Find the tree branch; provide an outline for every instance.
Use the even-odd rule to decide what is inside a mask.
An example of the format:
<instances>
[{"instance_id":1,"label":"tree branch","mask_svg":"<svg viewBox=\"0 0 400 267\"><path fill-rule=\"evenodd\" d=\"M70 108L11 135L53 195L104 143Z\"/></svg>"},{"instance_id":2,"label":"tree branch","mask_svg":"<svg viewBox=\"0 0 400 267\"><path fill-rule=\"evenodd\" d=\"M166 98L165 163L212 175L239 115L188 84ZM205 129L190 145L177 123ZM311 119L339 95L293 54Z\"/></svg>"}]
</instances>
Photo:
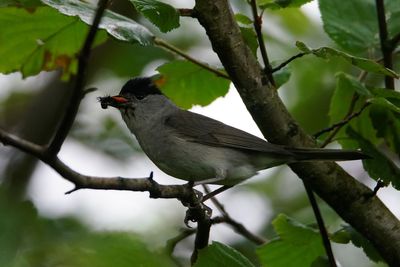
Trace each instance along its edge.
<instances>
[{"instance_id":1,"label":"tree branch","mask_svg":"<svg viewBox=\"0 0 400 267\"><path fill-rule=\"evenodd\" d=\"M268 84L262 82L263 71L256 59L242 39L240 31L227 0L196 0L195 10L199 21L205 29L215 52L216 52L253 118L266 138L273 143L282 144L294 147L316 147L315 140L304 131L291 116L283 104L275 89ZM365 196L373 191L352 177L336 164L331 162L308 162L306 163L289 164L293 171L302 179L347 222L372 242L385 260L394 267L400 260L400 222L377 197L366 198Z\"/></svg>"},{"instance_id":2,"label":"tree branch","mask_svg":"<svg viewBox=\"0 0 400 267\"><path fill-rule=\"evenodd\" d=\"M76 116L82 99L84 95L84 87L86 75L86 70L90 56L91 48L95 38L98 27L105 10L107 6L108 0L100 0L91 26L88 33L82 48L79 54L78 59L78 69L74 87L73 92L71 95L70 101L65 111L63 118L50 146L50 151L55 155L57 155L71 128Z\"/></svg>"},{"instance_id":3,"label":"tree branch","mask_svg":"<svg viewBox=\"0 0 400 267\"><path fill-rule=\"evenodd\" d=\"M81 189L103 189L108 190L112 189L117 190L121 190L138 191L142 192L146 191L150 193L150 198L174 198L191 203L194 197L194 193L192 188L186 185L163 185L159 184L152 179L152 173L149 177L143 178L104 177L84 175L73 170L62 162L58 157L55 157L44 148L14 135L7 133L4 130L0 129L0 140L3 144L13 146L31 155L36 157L51 167L63 177L75 185L74 191Z\"/></svg>"},{"instance_id":4,"label":"tree branch","mask_svg":"<svg viewBox=\"0 0 400 267\"><path fill-rule=\"evenodd\" d=\"M273 72L269 61L268 56L263 37L262 32L262 17L258 15L257 6L256 0L251 0L250 4L253 16L254 23L254 28L256 32L257 38L259 45L262 58L264 63L265 73L270 83L275 87L275 81L272 74Z\"/></svg>"},{"instance_id":5,"label":"tree branch","mask_svg":"<svg viewBox=\"0 0 400 267\"><path fill-rule=\"evenodd\" d=\"M383 56L383 62L385 67L391 69L393 69L392 53L393 52L392 47L389 40L388 39L388 34L387 25L386 21L385 14L384 0L375 0L376 4L377 16L378 20L379 32L381 51ZM389 76L385 76L385 87L388 89L394 90L395 88L394 80L393 78Z\"/></svg>"}]
</instances>

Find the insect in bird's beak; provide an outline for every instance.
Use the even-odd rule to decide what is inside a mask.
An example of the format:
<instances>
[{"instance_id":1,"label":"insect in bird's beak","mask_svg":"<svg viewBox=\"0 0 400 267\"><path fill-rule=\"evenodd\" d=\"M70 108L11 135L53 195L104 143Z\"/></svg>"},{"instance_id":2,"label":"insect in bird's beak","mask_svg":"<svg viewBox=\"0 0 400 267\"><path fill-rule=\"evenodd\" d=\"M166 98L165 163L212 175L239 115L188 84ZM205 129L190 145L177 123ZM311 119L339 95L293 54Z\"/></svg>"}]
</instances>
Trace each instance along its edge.
<instances>
[{"instance_id":1,"label":"insect in bird's beak","mask_svg":"<svg viewBox=\"0 0 400 267\"><path fill-rule=\"evenodd\" d=\"M101 107L104 109L107 109L109 105L110 106L118 108L119 107L120 107L124 104L129 102L127 98L118 95L116 96L111 96L99 97L97 98L100 103L101 103Z\"/></svg>"}]
</instances>

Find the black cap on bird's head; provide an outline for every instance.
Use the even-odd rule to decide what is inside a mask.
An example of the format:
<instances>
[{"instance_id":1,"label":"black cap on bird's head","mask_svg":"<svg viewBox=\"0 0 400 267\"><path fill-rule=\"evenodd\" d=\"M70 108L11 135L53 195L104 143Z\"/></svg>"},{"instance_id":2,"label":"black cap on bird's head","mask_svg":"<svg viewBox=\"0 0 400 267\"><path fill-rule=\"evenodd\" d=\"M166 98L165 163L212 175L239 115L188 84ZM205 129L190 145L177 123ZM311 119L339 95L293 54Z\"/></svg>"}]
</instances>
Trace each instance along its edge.
<instances>
[{"instance_id":1,"label":"black cap on bird's head","mask_svg":"<svg viewBox=\"0 0 400 267\"><path fill-rule=\"evenodd\" d=\"M162 94L152 78L150 77L135 77L137 78L130 79L122 88L120 92L121 97L122 96L130 96L130 95L134 96L138 99L140 100L144 98L149 95L160 94L158 95Z\"/></svg>"},{"instance_id":2,"label":"black cap on bird's head","mask_svg":"<svg viewBox=\"0 0 400 267\"><path fill-rule=\"evenodd\" d=\"M109 106L114 106L112 107L120 108L124 106L131 101L133 97L139 100L141 100L150 95L160 95L162 94L155 82L160 80L159 77L136 77L131 79L127 82L125 84L120 91L119 95L113 96L99 97L98 99L101 104L102 108L105 109Z\"/></svg>"}]
</instances>

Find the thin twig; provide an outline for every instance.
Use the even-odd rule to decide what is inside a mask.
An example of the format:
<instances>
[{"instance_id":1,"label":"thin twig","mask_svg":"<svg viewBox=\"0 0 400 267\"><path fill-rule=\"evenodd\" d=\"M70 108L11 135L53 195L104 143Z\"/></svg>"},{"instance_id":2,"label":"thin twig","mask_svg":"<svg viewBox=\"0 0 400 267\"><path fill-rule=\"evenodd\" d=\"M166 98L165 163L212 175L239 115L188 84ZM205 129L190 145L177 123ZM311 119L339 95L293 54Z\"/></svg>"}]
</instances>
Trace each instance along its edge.
<instances>
[{"instance_id":1,"label":"thin twig","mask_svg":"<svg viewBox=\"0 0 400 267\"><path fill-rule=\"evenodd\" d=\"M358 112L353 113L347 116L341 121L332 125L331 126L321 130L313 135L315 137L313 138L318 138L319 136L323 134L331 131L335 129L339 129L347 124L353 119L359 116L360 116L364 109L370 105L370 103L365 103ZM329 139L328 144L330 141ZM322 147L324 147L323 145ZM325 141L326 143L326 140Z\"/></svg>"},{"instance_id":2,"label":"thin twig","mask_svg":"<svg viewBox=\"0 0 400 267\"><path fill-rule=\"evenodd\" d=\"M332 249L327 230L326 229L323 218L314 194L312 188L308 186L304 181L303 184L306 190L307 195L314 213L320 233L325 251L327 255L330 267L337 267L334 255Z\"/></svg>"},{"instance_id":3,"label":"thin twig","mask_svg":"<svg viewBox=\"0 0 400 267\"><path fill-rule=\"evenodd\" d=\"M239 234L243 236L252 242L258 245L260 245L266 243L266 240L262 237L256 235L252 233L242 224L233 219L226 210L222 203L221 204L215 196L210 198L210 199L214 205L215 205L222 215L222 219L219 219L218 222L224 222L228 224ZM211 193L210 189L206 185L202 185L207 195ZM213 218L213 222L217 222L217 220Z\"/></svg>"},{"instance_id":4,"label":"thin twig","mask_svg":"<svg viewBox=\"0 0 400 267\"><path fill-rule=\"evenodd\" d=\"M308 53L301 52L303 53L300 53L291 57L276 67L274 68L272 68L272 73L279 71L281 69L287 65L294 60L303 56L307 54Z\"/></svg>"},{"instance_id":5,"label":"thin twig","mask_svg":"<svg viewBox=\"0 0 400 267\"><path fill-rule=\"evenodd\" d=\"M190 236L196 233L197 229L191 228L186 228L188 229L183 229L177 236L172 238L167 241L166 248L166 252L170 255L172 255L175 248L178 243Z\"/></svg>"},{"instance_id":6,"label":"thin twig","mask_svg":"<svg viewBox=\"0 0 400 267\"><path fill-rule=\"evenodd\" d=\"M83 89L85 82L86 74L86 70L88 63L90 55L92 45L94 41L99 24L107 6L108 0L100 0L91 26L88 33L82 48L79 54L78 61L78 69L74 89L67 107L65 111L64 116L50 146L50 153L57 155L69 132L71 128L76 116L82 99L84 95L84 91Z\"/></svg>"},{"instance_id":7,"label":"thin twig","mask_svg":"<svg viewBox=\"0 0 400 267\"><path fill-rule=\"evenodd\" d=\"M270 83L275 87L275 81L272 74L273 72L269 61L267 52L262 34L262 17L258 15L257 6L256 0L251 0L250 4L251 6L254 22L254 28L256 32L257 38L259 45L261 54L264 64L265 73Z\"/></svg>"},{"instance_id":8,"label":"thin twig","mask_svg":"<svg viewBox=\"0 0 400 267\"><path fill-rule=\"evenodd\" d=\"M216 196L216 195L221 193L231 188L233 186L227 185L223 185L225 186L222 186L215 190L211 192L209 192L202 198L202 202L204 202Z\"/></svg>"},{"instance_id":9,"label":"thin twig","mask_svg":"<svg viewBox=\"0 0 400 267\"><path fill-rule=\"evenodd\" d=\"M180 56L197 65L215 74L220 77L230 80L230 77L223 71L214 68L205 63L202 62L190 56L178 48L169 43L162 39L156 37L154 40L154 43L159 46L169 51L171 51Z\"/></svg>"},{"instance_id":10,"label":"thin twig","mask_svg":"<svg viewBox=\"0 0 400 267\"><path fill-rule=\"evenodd\" d=\"M177 9L179 13L179 15L183 17L187 17L196 18L196 15L194 10L193 9L185 8L180 8L178 9Z\"/></svg>"},{"instance_id":11,"label":"thin twig","mask_svg":"<svg viewBox=\"0 0 400 267\"><path fill-rule=\"evenodd\" d=\"M392 48L388 39L388 34L387 25L386 21L385 14L384 0L376 0L376 6L378 22L380 42L381 50L383 57L384 66L389 69L393 69L392 52L393 52ZM388 89L394 90L395 89L394 80L393 78L389 76L385 76L385 87Z\"/></svg>"}]
</instances>

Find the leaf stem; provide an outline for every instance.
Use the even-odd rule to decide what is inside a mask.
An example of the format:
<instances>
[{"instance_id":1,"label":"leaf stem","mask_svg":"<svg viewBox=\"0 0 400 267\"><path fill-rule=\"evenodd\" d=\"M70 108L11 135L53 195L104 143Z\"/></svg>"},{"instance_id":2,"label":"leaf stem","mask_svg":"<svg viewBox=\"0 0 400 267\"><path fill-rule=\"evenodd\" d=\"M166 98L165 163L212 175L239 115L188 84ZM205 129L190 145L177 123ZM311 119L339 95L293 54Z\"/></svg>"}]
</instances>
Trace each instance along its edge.
<instances>
[{"instance_id":1,"label":"leaf stem","mask_svg":"<svg viewBox=\"0 0 400 267\"><path fill-rule=\"evenodd\" d=\"M305 56L303 55L307 55L307 53L304 52L297 54L291 57L276 67L271 69L273 73L278 71L287 65L291 62L296 59Z\"/></svg>"},{"instance_id":2,"label":"leaf stem","mask_svg":"<svg viewBox=\"0 0 400 267\"><path fill-rule=\"evenodd\" d=\"M154 39L154 43L160 47L161 47L178 55L199 66L215 74L220 77L230 80L230 77L223 71L221 71L212 67L207 64L200 61L192 57L176 47L162 39L155 37Z\"/></svg>"}]
</instances>

